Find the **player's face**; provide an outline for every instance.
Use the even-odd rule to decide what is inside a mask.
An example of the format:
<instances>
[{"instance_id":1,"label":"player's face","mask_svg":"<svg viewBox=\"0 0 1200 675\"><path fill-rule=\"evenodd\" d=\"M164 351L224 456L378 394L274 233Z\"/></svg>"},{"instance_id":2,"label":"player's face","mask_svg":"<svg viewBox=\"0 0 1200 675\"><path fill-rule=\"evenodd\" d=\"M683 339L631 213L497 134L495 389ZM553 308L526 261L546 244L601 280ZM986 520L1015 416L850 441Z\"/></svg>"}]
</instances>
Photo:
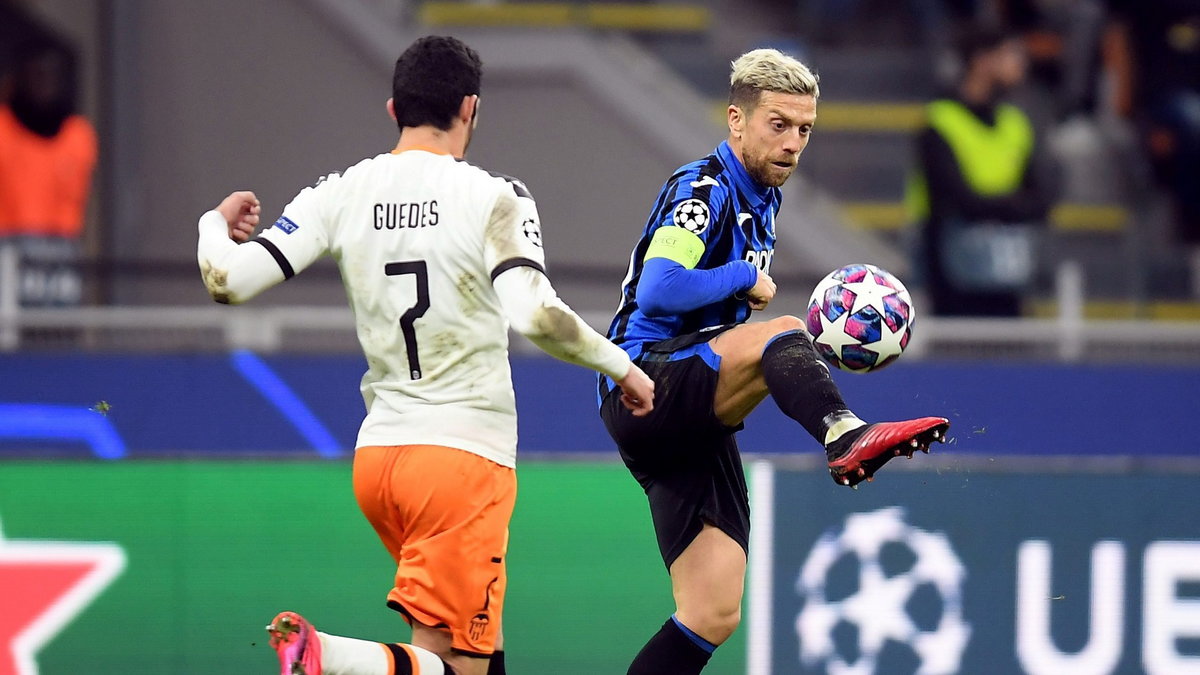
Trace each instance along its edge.
<instances>
[{"instance_id":1,"label":"player's face","mask_svg":"<svg viewBox=\"0 0 1200 675\"><path fill-rule=\"evenodd\" d=\"M772 187L782 186L795 170L800 155L807 145L816 117L816 100L814 96L762 91L756 106L747 113L740 110L736 116L731 110L731 132L740 150L740 155L747 172L760 184Z\"/></svg>"}]
</instances>

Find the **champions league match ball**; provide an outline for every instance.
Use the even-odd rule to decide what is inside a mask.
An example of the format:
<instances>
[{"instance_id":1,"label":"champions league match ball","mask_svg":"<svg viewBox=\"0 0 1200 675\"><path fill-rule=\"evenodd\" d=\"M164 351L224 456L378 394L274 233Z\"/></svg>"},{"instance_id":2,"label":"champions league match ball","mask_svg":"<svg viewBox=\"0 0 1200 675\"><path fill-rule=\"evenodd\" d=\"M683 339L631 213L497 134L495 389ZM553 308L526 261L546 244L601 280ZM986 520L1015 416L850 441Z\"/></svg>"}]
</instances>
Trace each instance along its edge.
<instances>
[{"instance_id":1,"label":"champions league match ball","mask_svg":"<svg viewBox=\"0 0 1200 675\"><path fill-rule=\"evenodd\" d=\"M882 368L897 359L909 343L914 313L911 297L904 285L892 274L876 266L868 264L853 264L838 269L825 276L816 286L811 296L805 320L816 350L827 362L845 371L864 373Z\"/></svg>"}]
</instances>

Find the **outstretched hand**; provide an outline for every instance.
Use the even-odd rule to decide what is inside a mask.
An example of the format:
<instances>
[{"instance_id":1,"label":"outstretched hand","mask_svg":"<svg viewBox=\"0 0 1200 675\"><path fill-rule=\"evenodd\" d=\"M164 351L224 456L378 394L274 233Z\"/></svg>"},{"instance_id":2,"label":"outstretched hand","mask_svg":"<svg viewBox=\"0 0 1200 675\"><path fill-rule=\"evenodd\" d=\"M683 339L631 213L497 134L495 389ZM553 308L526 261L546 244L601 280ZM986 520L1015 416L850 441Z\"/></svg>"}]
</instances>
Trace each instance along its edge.
<instances>
[{"instance_id":1,"label":"outstretched hand","mask_svg":"<svg viewBox=\"0 0 1200 675\"><path fill-rule=\"evenodd\" d=\"M653 410L654 390L654 382L635 364L631 364L628 373L616 383L623 389L620 399L623 405L630 410L635 417L643 417L647 415Z\"/></svg>"},{"instance_id":2,"label":"outstretched hand","mask_svg":"<svg viewBox=\"0 0 1200 675\"><path fill-rule=\"evenodd\" d=\"M236 191L225 198L215 209L225 218L228 225L230 239L236 242L241 243L248 240L259 222L261 207L259 200L252 191Z\"/></svg>"}]
</instances>

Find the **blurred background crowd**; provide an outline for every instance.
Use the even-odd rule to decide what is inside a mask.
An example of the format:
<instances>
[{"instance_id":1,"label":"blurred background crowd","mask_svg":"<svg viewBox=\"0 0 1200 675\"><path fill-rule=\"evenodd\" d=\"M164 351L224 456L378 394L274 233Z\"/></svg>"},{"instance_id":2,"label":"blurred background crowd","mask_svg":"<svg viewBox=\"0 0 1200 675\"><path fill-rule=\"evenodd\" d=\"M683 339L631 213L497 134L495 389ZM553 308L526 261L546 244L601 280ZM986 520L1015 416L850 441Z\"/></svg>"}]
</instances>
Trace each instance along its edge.
<instances>
[{"instance_id":1,"label":"blurred background crowd","mask_svg":"<svg viewBox=\"0 0 1200 675\"><path fill-rule=\"evenodd\" d=\"M1 0L0 10L0 204L0 319L6 321L8 347L191 345L197 334L169 321L125 320L143 330L116 338L118 321L29 312L47 307L186 307L207 302L192 263L195 219L232 189L257 189L270 219L304 184L392 146L394 133L382 107L394 53L419 33L453 33L476 45L486 61L484 115L470 160L526 180L540 203L554 277L565 298L601 326L614 306L629 250L657 188L674 167L709 151L722 138L728 62L751 47L776 46L811 64L823 80L816 135L787 191L773 273L790 292L777 310L802 313L812 281L844 263L873 262L893 271L915 289L923 316L1057 317L1069 311L1084 319L1196 320L1200 312L1200 0L708 0L704 2L419 2L415 0L284 0L160 3L141 0ZM266 305L339 306L341 292L332 265L323 265L256 302ZM290 343L300 349L353 349L352 341L309 336Z\"/></svg>"}]
</instances>

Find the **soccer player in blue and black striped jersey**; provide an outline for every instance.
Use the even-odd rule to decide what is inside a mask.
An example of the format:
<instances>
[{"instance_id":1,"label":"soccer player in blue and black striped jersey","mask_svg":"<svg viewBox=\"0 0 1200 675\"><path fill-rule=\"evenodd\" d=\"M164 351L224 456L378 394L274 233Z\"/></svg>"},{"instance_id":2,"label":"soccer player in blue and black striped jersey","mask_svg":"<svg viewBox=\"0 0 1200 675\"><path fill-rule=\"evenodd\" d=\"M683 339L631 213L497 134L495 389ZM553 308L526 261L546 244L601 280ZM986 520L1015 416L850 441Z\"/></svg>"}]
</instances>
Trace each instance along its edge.
<instances>
[{"instance_id":1,"label":"soccer player in blue and black striped jersey","mask_svg":"<svg viewBox=\"0 0 1200 675\"><path fill-rule=\"evenodd\" d=\"M825 447L831 474L837 483L852 486L871 477L892 456L911 453L943 438L949 422L943 417L868 424L850 412L798 318L790 315L752 323L752 312L766 308L776 291L770 272L782 186L795 169L815 124L819 80L805 65L775 50L763 49L746 53L733 63L727 118L730 136L711 155L678 169L663 187L632 255L621 304L608 335L655 381L656 399L652 413L636 418L621 407L619 389L607 378L600 378L601 415L624 460L648 496L660 551L671 576L677 610L634 659L629 675L688 675L701 672L714 649L732 634L739 622L749 533L749 511L746 483L734 435L747 415L768 396Z\"/></svg>"}]
</instances>

